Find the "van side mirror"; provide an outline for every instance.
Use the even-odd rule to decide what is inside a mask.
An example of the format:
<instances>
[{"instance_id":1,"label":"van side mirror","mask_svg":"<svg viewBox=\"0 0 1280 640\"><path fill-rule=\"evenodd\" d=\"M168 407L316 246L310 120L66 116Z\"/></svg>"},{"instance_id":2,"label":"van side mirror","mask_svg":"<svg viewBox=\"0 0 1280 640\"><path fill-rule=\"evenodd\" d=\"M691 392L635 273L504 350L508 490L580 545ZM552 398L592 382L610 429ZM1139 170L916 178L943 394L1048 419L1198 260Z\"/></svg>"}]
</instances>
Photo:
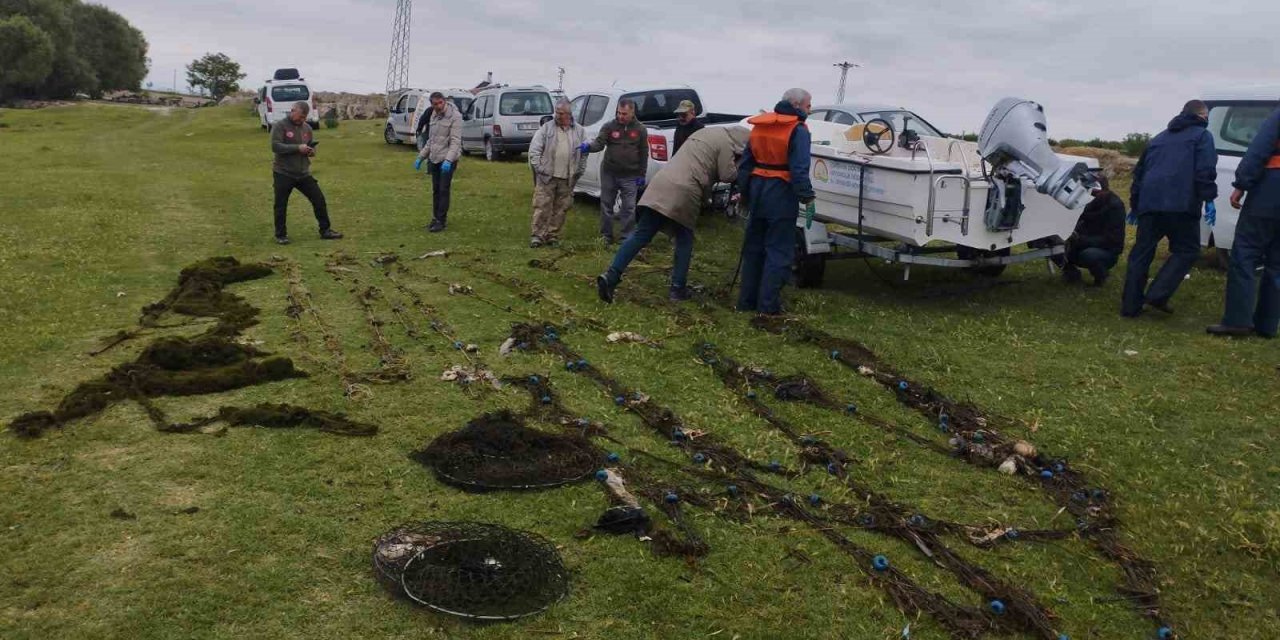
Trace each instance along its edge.
<instances>
[{"instance_id":1,"label":"van side mirror","mask_svg":"<svg viewBox=\"0 0 1280 640\"><path fill-rule=\"evenodd\" d=\"M463 113L461 118L465 121L467 121L471 120L471 116L469 112L467 113Z\"/></svg>"}]
</instances>

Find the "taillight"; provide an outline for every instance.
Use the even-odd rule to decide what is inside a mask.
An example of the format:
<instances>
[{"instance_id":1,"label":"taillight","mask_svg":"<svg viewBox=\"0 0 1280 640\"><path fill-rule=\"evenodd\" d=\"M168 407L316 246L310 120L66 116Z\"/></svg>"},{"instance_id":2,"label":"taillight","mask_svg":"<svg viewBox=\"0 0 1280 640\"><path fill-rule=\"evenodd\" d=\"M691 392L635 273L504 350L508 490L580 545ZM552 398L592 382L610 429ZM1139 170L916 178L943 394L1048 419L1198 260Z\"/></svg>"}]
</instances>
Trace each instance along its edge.
<instances>
[{"instance_id":1,"label":"taillight","mask_svg":"<svg viewBox=\"0 0 1280 640\"><path fill-rule=\"evenodd\" d=\"M500 126L495 124L492 128L493 136L496 137L502 137L502 131Z\"/></svg>"},{"instance_id":2,"label":"taillight","mask_svg":"<svg viewBox=\"0 0 1280 640\"><path fill-rule=\"evenodd\" d=\"M655 160L664 161L668 161L668 152L667 141L665 137L661 135L651 134L648 139L651 158Z\"/></svg>"},{"instance_id":3,"label":"taillight","mask_svg":"<svg viewBox=\"0 0 1280 640\"><path fill-rule=\"evenodd\" d=\"M273 102L268 98L266 102L267 109L268 113L274 112L273 111Z\"/></svg>"}]
</instances>

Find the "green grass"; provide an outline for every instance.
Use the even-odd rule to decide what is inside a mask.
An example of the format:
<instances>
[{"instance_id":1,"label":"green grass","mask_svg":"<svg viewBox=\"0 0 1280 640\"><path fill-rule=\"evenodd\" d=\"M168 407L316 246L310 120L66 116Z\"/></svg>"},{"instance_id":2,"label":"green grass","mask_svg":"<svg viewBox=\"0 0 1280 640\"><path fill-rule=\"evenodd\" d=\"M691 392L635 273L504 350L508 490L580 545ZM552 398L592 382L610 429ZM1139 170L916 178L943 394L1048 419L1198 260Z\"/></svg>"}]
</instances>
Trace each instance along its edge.
<instances>
[{"instance_id":1,"label":"green grass","mask_svg":"<svg viewBox=\"0 0 1280 640\"><path fill-rule=\"evenodd\" d=\"M314 376L215 396L158 400L174 420L188 420L225 404L281 401L345 413L383 428L374 439L350 440L311 431L232 430L225 438L157 434L139 407L125 403L32 442L0 435L0 632L3 638L444 638L896 638L909 622L915 639L945 637L931 620L906 618L829 542L764 515L745 526L694 513L713 553L696 564L655 557L634 538L575 538L605 507L598 487L583 485L544 493L471 495L447 488L405 456L434 437L486 411L527 401L516 392L470 393L437 379L459 357L444 341L413 342L392 324L387 332L409 358L416 378L359 401L344 399L336 377L306 363L328 361L314 333L309 354L288 336L284 282L278 275L232 288L262 310L262 323L246 332L270 351L299 358ZM159 112L119 106L88 105L0 115L0 329L0 419L54 406L76 384L136 355L141 339L96 358L85 356L102 338L134 324L140 307L165 295L181 266L215 254L260 261L277 254L297 260L323 314L341 335L354 369L373 367L363 318L354 297L324 271L325 259L339 247L365 264L380 251L406 258L440 248L456 252L449 260L411 261L408 282L502 373L548 373L567 407L605 421L629 446L673 457L673 453L588 381L562 372L550 356L496 357L496 348L523 312L556 318L462 268L470 259L539 284L608 327L666 338L666 349L608 345L601 334L580 328L564 338L597 365L758 459L795 460L795 451L691 357L691 345L708 338L733 357L783 373L803 371L868 412L931 434L930 426L873 383L852 376L815 349L752 330L744 318L712 305L691 308L692 323L636 300L665 293L664 270L636 265L611 308L599 305L587 277L602 270L610 255L595 244L593 206L579 202L569 219L567 256L556 273L530 268L527 261L556 252L528 250L529 170L519 163L461 162L448 233L427 235L429 193L407 149L383 145L379 122L348 122L317 134L325 143L314 167L345 241L320 242L304 199L294 196L289 248L271 243L268 139L240 107ZM917 269L905 285L888 266L834 262L823 291L787 292L797 315L832 334L861 340L906 374L1029 426L1012 432L1072 461L1114 492L1126 542L1159 567L1167 616L1190 638L1265 638L1277 627L1280 509L1277 504L1277 342L1211 340L1202 329L1220 315L1223 274L1198 268L1175 298L1176 316L1119 319L1119 277L1100 290L1064 286L1037 264L1009 269L1000 288L974 288L969 275ZM369 571L369 543L388 527L415 519L478 519L535 531L556 542L573 573L572 595L545 615L517 624L473 627L389 599ZM819 410L784 406L782 413L856 455L858 480L938 518L1060 526L1066 518L1029 485L968 466ZM953 541L962 555L1036 592L1074 639L1150 638L1155 630L1122 604L1091 601L1116 595L1117 570L1078 540L980 551ZM916 580L970 606L981 600L905 546L882 536L852 532L854 541L885 554ZM706 220L698 238L694 280L716 285L729 279L740 231L721 220ZM465 283L518 313L505 313L473 298L452 296L430 278ZM812 473L790 485L841 500L841 489L826 475ZM652 266L669 265L669 244L661 239L646 256ZM364 265L357 277L384 285L380 272ZM136 521L110 518L116 507L136 514ZM806 552L812 565L787 557L791 549Z\"/></svg>"}]
</instances>

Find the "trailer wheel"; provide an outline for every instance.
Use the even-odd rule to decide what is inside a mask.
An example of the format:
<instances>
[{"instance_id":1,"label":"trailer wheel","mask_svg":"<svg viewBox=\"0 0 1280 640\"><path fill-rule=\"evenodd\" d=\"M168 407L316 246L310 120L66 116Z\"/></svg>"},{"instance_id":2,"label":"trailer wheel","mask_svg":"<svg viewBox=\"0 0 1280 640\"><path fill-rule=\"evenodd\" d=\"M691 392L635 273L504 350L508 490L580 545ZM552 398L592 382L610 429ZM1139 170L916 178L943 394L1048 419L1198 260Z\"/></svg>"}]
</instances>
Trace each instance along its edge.
<instances>
[{"instance_id":1,"label":"trailer wheel","mask_svg":"<svg viewBox=\"0 0 1280 640\"><path fill-rule=\"evenodd\" d=\"M797 287L802 289L813 288L818 288L822 286L825 274L826 254L809 254L807 251L804 230L796 228L796 242L795 259L793 265L793 275Z\"/></svg>"}]
</instances>

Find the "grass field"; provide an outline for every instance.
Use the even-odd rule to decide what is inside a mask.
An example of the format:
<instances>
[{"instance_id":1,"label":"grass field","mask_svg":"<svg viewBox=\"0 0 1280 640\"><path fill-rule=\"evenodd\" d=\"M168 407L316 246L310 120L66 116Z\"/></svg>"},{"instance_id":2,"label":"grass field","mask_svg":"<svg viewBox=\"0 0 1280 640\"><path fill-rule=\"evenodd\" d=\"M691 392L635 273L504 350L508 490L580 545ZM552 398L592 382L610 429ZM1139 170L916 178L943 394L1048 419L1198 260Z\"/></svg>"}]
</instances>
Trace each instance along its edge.
<instances>
[{"instance_id":1,"label":"grass field","mask_svg":"<svg viewBox=\"0 0 1280 640\"><path fill-rule=\"evenodd\" d=\"M689 511L712 552L696 563L659 557L631 537L577 537L606 507L600 487L588 483L540 493L467 494L447 487L407 455L486 411L527 405L523 391L470 392L438 378L461 358L444 338L411 339L386 315L386 334L410 362L412 381L371 387L371 397L347 398L315 331L305 346L291 336L284 279L278 274L229 288L263 311L246 335L266 350L291 357L312 376L223 394L156 400L173 420L191 420L224 405L272 401L336 411L382 427L374 438L350 439L311 430L232 429L224 436L159 434L138 405L125 402L32 441L0 434L0 638L902 638L947 638L932 618L903 615L840 550L815 533L767 514L740 524ZM679 311L664 301L669 245L661 239L628 276L613 307L597 303L590 279L610 257L596 242L592 203L580 202L570 216L566 252L554 271L528 265L563 252L528 249L529 170L519 162L461 161L447 233L426 234L430 196L407 148L384 145L378 122L349 123L317 134L324 142L314 168L345 241L320 242L304 199L293 197L290 247L271 243L268 139L244 108L159 111L105 104L0 113L0 274L0 420L56 405L74 386L134 357L151 336L90 358L103 339L136 324L140 307L165 296L183 266L210 256L294 260L354 370L376 366L363 310L349 288L324 269L336 249L358 261L347 277L390 289L373 257L394 251L411 271L403 279L501 374L548 375L564 406L601 421L629 447L673 460L682 458L588 380L565 372L551 355L496 355L512 324L533 317L560 322L564 312L475 275L474 264L537 284L580 316L665 341L665 349L607 344L602 332L580 327L562 336L604 372L644 392L753 458L796 464L797 449L759 419L690 350L707 339L738 360L785 374L804 372L863 411L945 443L931 423L814 348L752 329L745 318L706 298ZM1167 618L1184 638L1263 638L1279 627L1280 532L1277 341L1216 341L1202 332L1220 313L1223 274L1199 267L1174 299L1175 316L1119 319L1119 277L1100 289L1065 286L1040 264L1012 267L994 287L961 273L915 271L907 284L889 267L845 260L830 266L823 291L787 291L793 313L814 327L865 343L903 373L1022 425L1004 431L1065 458L1111 490L1127 544L1156 564ZM546 614L519 623L475 626L430 613L389 597L371 576L371 539L401 522L425 519L490 521L539 533L556 543L573 574L571 595ZM1068 528L1072 522L1032 484L970 466L866 425L812 408L773 404L782 415L852 454L851 477L932 517L969 523ZM1074 639L1152 638L1156 628L1117 597L1118 570L1079 539L978 549L954 539L953 549L1005 580L1028 588L1059 616L1058 628ZM871 532L847 531L850 540L888 556L911 579L968 607L984 601L905 543ZM730 279L740 231L723 220L705 220L699 232L693 280L716 287ZM857 499L820 469L785 483L799 494L819 493L830 503ZM480 296L450 296L447 283L470 284ZM438 248L452 251L448 259L410 259Z\"/></svg>"}]
</instances>

